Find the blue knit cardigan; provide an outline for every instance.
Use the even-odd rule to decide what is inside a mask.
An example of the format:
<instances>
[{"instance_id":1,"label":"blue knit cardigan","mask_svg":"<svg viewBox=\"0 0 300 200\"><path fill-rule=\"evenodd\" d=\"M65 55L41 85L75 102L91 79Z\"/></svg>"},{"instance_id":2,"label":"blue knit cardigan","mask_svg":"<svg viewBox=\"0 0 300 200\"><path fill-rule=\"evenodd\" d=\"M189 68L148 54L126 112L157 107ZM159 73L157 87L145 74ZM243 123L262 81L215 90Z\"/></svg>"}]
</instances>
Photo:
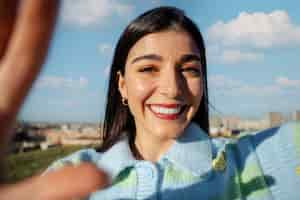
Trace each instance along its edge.
<instances>
[{"instance_id":1,"label":"blue knit cardigan","mask_svg":"<svg viewBox=\"0 0 300 200\"><path fill-rule=\"evenodd\" d=\"M245 134L237 139L229 138L209 138L196 124L191 124L163 156L156 163L135 159L132 154L127 139L121 140L104 153L99 153L92 149L84 149L55 162L50 166L49 170L54 170L68 164L76 165L82 162L91 162L108 172L111 176L112 182L110 186L104 190L97 191L89 195L86 199L93 200L120 199L135 199L180 200L185 199L220 200L300 200L300 122L293 122L281 126L250 134Z\"/></svg>"}]
</instances>

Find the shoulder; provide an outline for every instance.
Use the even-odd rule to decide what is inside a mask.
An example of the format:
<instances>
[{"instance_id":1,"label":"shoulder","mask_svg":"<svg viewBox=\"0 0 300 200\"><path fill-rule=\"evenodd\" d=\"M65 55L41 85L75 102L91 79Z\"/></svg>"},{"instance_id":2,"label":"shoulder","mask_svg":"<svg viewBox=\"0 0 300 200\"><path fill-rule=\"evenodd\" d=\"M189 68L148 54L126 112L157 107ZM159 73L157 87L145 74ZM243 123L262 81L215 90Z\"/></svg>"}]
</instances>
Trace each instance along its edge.
<instances>
[{"instance_id":1,"label":"shoulder","mask_svg":"<svg viewBox=\"0 0 300 200\"><path fill-rule=\"evenodd\" d=\"M254 134L249 138L254 148L259 152L262 150L267 151L271 153L275 153L274 151L279 152L277 151L282 151L286 153L298 154L297 158L300 158L300 121L296 122L292 122L286 123L280 126L260 131Z\"/></svg>"},{"instance_id":2,"label":"shoulder","mask_svg":"<svg viewBox=\"0 0 300 200\"><path fill-rule=\"evenodd\" d=\"M291 122L283 124L280 126L267 129L256 132L250 133L242 133L238 138L234 140L237 145L241 148L248 148L249 145L253 147L254 149L252 150L255 150L267 148L275 145L276 146L280 146L284 144L290 144L288 145L291 151L292 150L299 151L300 149L300 121L297 122Z\"/></svg>"},{"instance_id":3,"label":"shoulder","mask_svg":"<svg viewBox=\"0 0 300 200\"><path fill-rule=\"evenodd\" d=\"M235 150L239 152L237 152L240 159L251 155L255 155L256 159L263 161L274 164L279 164L279 162L284 162L285 165L289 164L285 161L292 160L290 161L296 160L300 161L300 122L290 122L280 126L267 129L254 133L245 134L236 140L235 145ZM248 159L241 159L246 161Z\"/></svg>"},{"instance_id":4,"label":"shoulder","mask_svg":"<svg viewBox=\"0 0 300 200\"><path fill-rule=\"evenodd\" d=\"M268 129L261 131L257 132L255 135L259 136L258 137L262 135L260 134L266 134L272 136L285 134L283 135L293 135L300 131L300 121L295 121L291 122L285 123L279 126Z\"/></svg>"},{"instance_id":5,"label":"shoulder","mask_svg":"<svg viewBox=\"0 0 300 200\"><path fill-rule=\"evenodd\" d=\"M62 167L66 165L77 165L83 162L90 162L96 164L98 160L100 160L102 156L102 153L97 152L95 149L89 148L87 149L83 149L69 155L63 158L59 159L55 161L48 167L47 171L50 171L55 170Z\"/></svg>"},{"instance_id":6,"label":"shoulder","mask_svg":"<svg viewBox=\"0 0 300 200\"><path fill-rule=\"evenodd\" d=\"M240 172L241 179L245 187L251 189L255 188L254 185L260 185L260 191L267 191L269 190L280 199L284 199L285 195L289 194L287 199L297 199L293 198L299 195L299 191L296 187L300 184L300 122L290 122L280 126L257 132L258 133L248 134L243 136L237 140L234 151L238 168Z\"/></svg>"}]
</instances>

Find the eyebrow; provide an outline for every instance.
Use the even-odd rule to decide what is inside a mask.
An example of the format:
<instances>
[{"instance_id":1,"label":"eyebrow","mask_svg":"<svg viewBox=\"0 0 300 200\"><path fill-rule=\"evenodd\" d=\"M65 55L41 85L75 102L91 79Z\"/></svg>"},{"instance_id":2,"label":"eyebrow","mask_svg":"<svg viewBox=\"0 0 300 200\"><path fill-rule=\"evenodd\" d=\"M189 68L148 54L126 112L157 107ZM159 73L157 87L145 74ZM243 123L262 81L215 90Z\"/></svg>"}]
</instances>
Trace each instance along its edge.
<instances>
[{"instance_id":1,"label":"eyebrow","mask_svg":"<svg viewBox=\"0 0 300 200\"><path fill-rule=\"evenodd\" d=\"M131 62L131 64L133 64L141 60L152 60L161 61L164 59L160 56L155 54L146 54L148 55L144 55L134 58ZM199 62L201 61L200 56L199 56L195 54L186 54L184 55L180 58L180 59L178 63L182 64L183 63L194 61L199 61Z\"/></svg>"},{"instance_id":2,"label":"eyebrow","mask_svg":"<svg viewBox=\"0 0 300 200\"><path fill-rule=\"evenodd\" d=\"M148 55L144 55L134 58L131 62L131 64L138 62L138 61L146 59L147 60L151 60L162 61L162 57L158 55L154 54L146 54Z\"/></svg>"},{"instance_id":3,"label":"eyebrow","mask_svg":"<svg viewBox=\"0 0 300 200\"><path fill-rule=\"evenodd\" d=\"M199 56L196 54L186 54L182 56L179 61L180 64L193 61L199 61L199 62L201 61L200 56Z\"/></svg>"}]
</instances>

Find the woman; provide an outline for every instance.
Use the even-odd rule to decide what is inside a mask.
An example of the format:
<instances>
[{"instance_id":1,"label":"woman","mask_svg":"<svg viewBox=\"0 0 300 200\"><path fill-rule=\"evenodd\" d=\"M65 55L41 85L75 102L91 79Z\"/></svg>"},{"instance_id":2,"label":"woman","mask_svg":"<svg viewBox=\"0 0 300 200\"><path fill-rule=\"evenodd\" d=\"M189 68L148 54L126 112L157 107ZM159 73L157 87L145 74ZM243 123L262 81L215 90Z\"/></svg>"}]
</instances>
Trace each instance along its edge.
<instances>
[{"instance_id":1,"label":"woman","mask_svg":"<svg viewBox=\"0 0 300 200\"><path fill-rule=\"evenodd\" d=\"M147 131L154 132L159 129L169 135L171 131L174 136L162 135L165 133L156 133L160 137L174 137L182 133L184 129L190 121L193 121L208 133L208 117L206 66L205 50L203 39L195 24L180 11L173 8L165 8L153 9L147 12L135 20L126 28L117 45L112 65L107 100L107 104L104 125L104 149L109 148L119 137L124 131L128 131L130 140L131 147L135 147L134 143L141 136L134 133ZM143 116L154 112L155 104L160 104L160 107L178 110L180 112L178 116L185 119L169 120L165 119L161 120L152 121L145 116ZM174 48L175 43L179 44ZM164 117L162 114L157 117Z\"/></svg>"},{"instance_id":2,"label":"woman","mask_svg":"<svg viewBox=\"0 0 300 200\"><path fill-rule=\"evenodd\" d=\"M274 161L271 156L275 153L280 153L280 159L297 149L297 145L291 146L290 136L283 136L282 132L298 125L293 124L268 130L253 136L246 136L238 140L228 139L212 139L208 137L208 97L205 49L203 39L197 27L181 10L171 7L159 7L143 14L129 24L121 36L115 50L110 76L104 125L103 140L103 147L97 152L92 149L85 149L54 163L49 170L53 170L65 165L75 165L82 162L91 162L108 173L112 182L110 186L103 190L98 190L90 195L88 199L274 199L296 199L295 185L300 182L300 177L295 177L295 169L300 163L300 159L295 155L289 155L289 166L284 168L285 161ZM276 148L282 149L276 152Z\"/></svg>"}]
</instances>

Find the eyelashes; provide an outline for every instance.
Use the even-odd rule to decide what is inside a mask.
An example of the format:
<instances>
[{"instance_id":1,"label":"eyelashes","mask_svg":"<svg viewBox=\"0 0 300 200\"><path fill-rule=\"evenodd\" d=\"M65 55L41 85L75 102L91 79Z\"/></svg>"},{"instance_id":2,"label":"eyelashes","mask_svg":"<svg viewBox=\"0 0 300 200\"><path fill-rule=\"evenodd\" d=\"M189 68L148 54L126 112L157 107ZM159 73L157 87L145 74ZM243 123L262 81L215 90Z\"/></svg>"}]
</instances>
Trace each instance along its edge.
<instances>
[{"instance_id":1,"label":"eyelashes","mask_svg":"<svg viewBox=\"0 0 300 200\"><path fill-rule=\"evenodd\" d=\"M184 73L192 74L190 75L196 76L200 76L201 75L201 71L200 71L199 67L186 67L188 68L184 68L180 70Z\"/></svg>"},{"instance_id":2,"label":"eyelashes","mask_svg":"<svg viewBox=\"0 0 300 200\"><path fill-rule=\"evenodd\" d=\"M194 66L192 67L183 67L179 69L179 72L183 73L184 75L201 76L201 71L199 66ZM145 66L138 69L139 74L140 73L143 73L148 74L146 73L152 74L158 72L159 72L159 68L154 66Z\"/></svg>"},{"instance_id":3,"label":"eyelashes","mask_svg":"<svg viewBox=\"0 0 300 200\"><path fill-rule=\"evenodd\" d=\"M157 72L158 70L153 66L147 66L143 67L142 66L139 70L138 68L138 72Z\"/></svg>"}]
</instances>

